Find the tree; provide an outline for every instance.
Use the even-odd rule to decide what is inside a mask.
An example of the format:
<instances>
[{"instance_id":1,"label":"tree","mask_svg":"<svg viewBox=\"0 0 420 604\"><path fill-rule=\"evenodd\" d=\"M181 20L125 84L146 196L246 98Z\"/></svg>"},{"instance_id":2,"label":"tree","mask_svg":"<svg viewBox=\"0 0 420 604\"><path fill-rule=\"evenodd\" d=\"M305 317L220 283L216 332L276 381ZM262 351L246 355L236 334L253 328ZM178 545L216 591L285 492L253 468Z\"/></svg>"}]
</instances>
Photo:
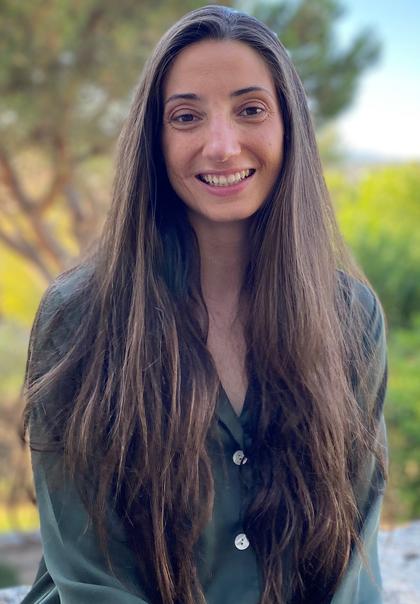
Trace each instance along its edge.
<instances>
[{"instance_id":1,"label":"tree","mask_svg":"<svg viewBox=\"0 0 420 604\"><path fill-rule=\"evenodd\" d=\"M196 0L141 0L32 0L28 2L0 0L1 19L0 24L0 243L32 264L47 281L65 268L90 241L104 215L109 193L109 163L100 164L100 187L92 185L92 176L98 168L98 159L108 158L127 109L132 89L150 48L169 24L186 11L202 4ZM289 48L300 71L319 122L334 116L351 101L356 82L363 69L377 57L377 46L361 34L344 54L333 53L333 28L341 10L335 0L302 0L297 3L289 0L283 3L254 5L256 13L274 29Z\"/></svg>"},{"instance_id":2,"label":"tree","mask_svg":"<svg viewBox=\"0 0 420 604\"><path fill-rule=\"evenodd\" d=\"M388 393L385 407L390 456L390 478L388 491L385 500L389 514L394 521L404 521L420 518L420 377L418 369L420 365L420 313L413 320L410 328L398 328L391 331L389 338L389 365L390 369Z\"/></svg>"},{"instance_id":3,"label":"tree","mask_svg":"<svg viewBox=\"0 0 420 604\"><path fill-rule=\"evenodd\" d=\"M345 15L346 11L340 0L301 0L278 3L258 0L246 3L250 11L258 18L266 23L279 37L288 50L302 80L311 104L311 108L317 126L321 126L341 113L351 105L355 95L359 81L365 70L373 66L379 60L381 47L373 31L369 28L359 32L354 38L347 48L340 48L336 40L335 31L337 21Z\"/></svg>"},{"instance_id":4,"label":"tree","mask_svg":"<svg viewBox=\"0 0 420 604\"><path fill-rule=\"evenodd\" d=\"M28 2L1 0L0 30L0 185L0 241L33 264L47 280L71 262L71 257L87 244L104 210L88 184L82 169L96 157L109 155L127 108L131 91L150 48L167 26L188 10L201 4L196 0L145 1L129 0L35 0ZM26 177L29 151L31 160L39 163L39 171L29 183ZM42 190L36 194L29 192L35 181ZM61 214L61 225L55 211L58 207Z\"/></svg>"},{"instance_id":5,"label":"tree","mask_svg":"<svg viewBox=\"0 0 420 604\"><path fill-rule=\"evenodd\" d=\"M420 233L418 227L420 220L420 165L415 163L405 165L384 167L368 170L358 181L354 174L342 175L327 173L329 187L336 205L341 229L357 260L360 264L377 292L384 306L388 320L393 327L410 327L420 313Z\"/></svg>"}]
</instances>

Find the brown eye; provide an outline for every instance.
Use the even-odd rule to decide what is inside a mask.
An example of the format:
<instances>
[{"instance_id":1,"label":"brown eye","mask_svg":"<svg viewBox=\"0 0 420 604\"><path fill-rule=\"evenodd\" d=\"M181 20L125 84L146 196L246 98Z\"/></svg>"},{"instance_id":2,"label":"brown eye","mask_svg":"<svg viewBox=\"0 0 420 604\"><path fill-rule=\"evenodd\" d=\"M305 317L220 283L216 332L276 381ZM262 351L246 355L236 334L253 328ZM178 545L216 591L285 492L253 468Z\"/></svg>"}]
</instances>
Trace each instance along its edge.
<instances>
[{"instance_id":1,"label":"brown eye","mask_svg":"<svg viewBox=\"0 0 420 604\"><path fill-rule=\"evenodd\" d=\"M180 124L187 124L192 123L198 120L197 116L196 116L191 113L184 113L173 116L170 121L173 122Z\"/></svg>"},{"instance_id":2,"label":"brown eye","mask_svg":"<svg viewBox=\"0 0 420 604\"><path fill-rule=\"evenodd\" d=\"M265 111L264 108L257 106L251 106L244 108L240 113L240 115L242 115L246 117L254 117L262 115Z\"/></svg>"}]
</instances>

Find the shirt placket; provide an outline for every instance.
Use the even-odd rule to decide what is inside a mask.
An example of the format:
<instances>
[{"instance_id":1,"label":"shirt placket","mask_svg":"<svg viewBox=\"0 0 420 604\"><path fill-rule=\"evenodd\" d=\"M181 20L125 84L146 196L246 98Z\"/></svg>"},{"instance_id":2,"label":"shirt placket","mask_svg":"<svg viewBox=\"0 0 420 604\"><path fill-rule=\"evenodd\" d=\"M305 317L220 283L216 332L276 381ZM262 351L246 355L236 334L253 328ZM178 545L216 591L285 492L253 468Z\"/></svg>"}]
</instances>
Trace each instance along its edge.
<instances>
[{"instance_id":1,"label":"shirt placket","mask_svg":"<svg viewBox=\"0 0 420 604\"><path fill-rule=\"evenodd\" d=\"M239 519L240 524L242 528L234 537L234 544L236 549L240 551L248 549L251 545L248 537L243 527L246 510L253 497L254 491L254 480L252 462L252 441L248 432L244 428L246 424L246 411L245 406L241 416L237 416L225 393L222 391L218 407L218 420L224 430L227 431L230 437L230 446L227 452L227 463L233 465L238 474L240 484Z\"/></svg>"}]
</instances>

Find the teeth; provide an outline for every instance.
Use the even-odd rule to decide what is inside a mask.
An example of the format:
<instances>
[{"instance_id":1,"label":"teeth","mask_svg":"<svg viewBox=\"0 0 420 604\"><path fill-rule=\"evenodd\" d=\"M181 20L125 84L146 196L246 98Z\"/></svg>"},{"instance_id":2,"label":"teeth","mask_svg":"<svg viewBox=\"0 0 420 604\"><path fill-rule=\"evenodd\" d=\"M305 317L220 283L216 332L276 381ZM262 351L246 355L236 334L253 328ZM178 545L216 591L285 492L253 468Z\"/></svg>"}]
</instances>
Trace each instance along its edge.
<instances>
[{"instance_id":1,"label":"teeth","mask_svg":"<svg viewBox=\"0 0 420 604\"><path fill-rule=\"evenodd\" d=\"M239 183L250 175L250 169L240 171L226 176L222 175L220 176L209 174L205 174L201 175L201 179L207 183L216 186L227 186Z\"/></svg>"}]
</instances>

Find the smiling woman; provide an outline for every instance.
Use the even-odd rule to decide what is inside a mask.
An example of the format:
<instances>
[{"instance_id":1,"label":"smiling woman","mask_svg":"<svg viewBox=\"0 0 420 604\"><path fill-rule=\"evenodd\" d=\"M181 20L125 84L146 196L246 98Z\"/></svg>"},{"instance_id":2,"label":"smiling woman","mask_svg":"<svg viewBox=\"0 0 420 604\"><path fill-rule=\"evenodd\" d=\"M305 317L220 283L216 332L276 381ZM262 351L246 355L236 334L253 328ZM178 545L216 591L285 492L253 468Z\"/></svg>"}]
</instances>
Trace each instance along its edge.
<instances>
[{"instance_id":1,"label":"smiling woman","mask_svg":"<svg viewBox=\"0 0 420 604\"><path fill-rule=\"evenodd\" d=\"M43 555L35 583L23 603L160 604L380 604L382 591L375 544L386 471L383 407L386 382L386 358L383 314L375 294L350 260L337 228L324 181L304 90L284 47L267 27L250 16L218 5L191 11L162 37L146 66L120 139L112 206L97 247L83 263L57 278L44 296L33 327L27 367L25 425L29 435L43 542Z\"/></svg>"},{"instance_id":2,"label":"smiling woman","mask_svg":"<svg viewBox=\"0 0 420 604\"><path fill-rule=\"evenodd\" d=\"M163 90L165 102L162 136L162 147L169 179L174 190L187 206L190 222L196 227L198 221L222 221L245 220L253 216L267 198L280 174L283 150L283 122L274 84L267 64L257 52L243 42L228 40L206 40L186 47L176 58L165 81Z\"/></svg>"}]
</instances>

